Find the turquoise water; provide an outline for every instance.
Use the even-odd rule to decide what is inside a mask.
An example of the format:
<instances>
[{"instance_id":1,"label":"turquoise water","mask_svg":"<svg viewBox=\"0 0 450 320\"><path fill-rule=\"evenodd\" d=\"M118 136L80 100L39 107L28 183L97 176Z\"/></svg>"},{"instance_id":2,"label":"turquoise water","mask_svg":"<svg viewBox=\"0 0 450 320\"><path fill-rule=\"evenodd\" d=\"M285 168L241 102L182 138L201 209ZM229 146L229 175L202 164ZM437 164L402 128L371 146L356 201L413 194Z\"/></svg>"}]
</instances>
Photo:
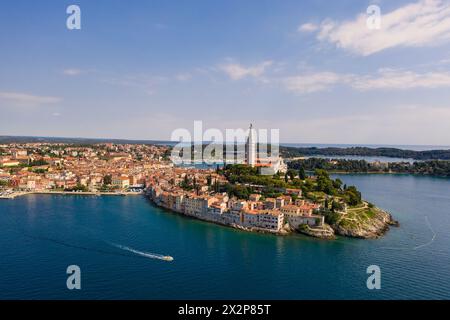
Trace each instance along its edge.
<instances>
[{"instance_id":1,"label":"turquoise water","mask_svg":"<svg viewBox=\"0 0 450 320\"><path fill-rule=\"evenodd\" d=\"M247 233L187 218L155 208L144 197L30 196L0 201L0 298L39 299L136 299L217 299L221 298L246 299L450 299L450 179L444 179L403 175L340 175L344 183L358 185L367 199L392 212L401 224L401 228L393 228L384 238L377 240L340 239L336 241L322 241L298 235L286 237ZM66 267L73 264L80 266L82 290L69 291L66 287ZM381 290L371 291L366 288L366 267L376 264L381 268ZM171 255L175 261L167 262L147 255Z\"/></svg>"}]
</instances>

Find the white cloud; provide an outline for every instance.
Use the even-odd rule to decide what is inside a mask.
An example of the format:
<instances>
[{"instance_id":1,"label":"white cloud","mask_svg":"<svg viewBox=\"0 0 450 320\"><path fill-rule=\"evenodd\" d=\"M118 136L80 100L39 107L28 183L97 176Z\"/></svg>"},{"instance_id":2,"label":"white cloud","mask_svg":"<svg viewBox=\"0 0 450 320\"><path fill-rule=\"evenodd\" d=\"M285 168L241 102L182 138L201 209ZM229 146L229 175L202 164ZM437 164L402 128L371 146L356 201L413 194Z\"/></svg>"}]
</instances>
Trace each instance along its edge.
<instances>
[{"instance_id":1,"label":"white cloud","mask_svg":"<svg viewBox=\"0 0 450 320\"><path fill-rule=\"evenodd\" d=\"M441 65L450 64L450 58L446 58L448 59L443 59L439 60L436 64Z\"/></svg>"},{"instance_id":2,"label":"white cloud","mask_svg":"<svg viewBox=\"0 0 450 320\"><path fill-rule=\"evenodd\" d=\"M402 90L418 88L435 88L450 87L450 73L446 72L430 72L421 74L409 71L402 71L387 69L380 70L376 76L357 77L352 81L351 86L357 89L362 90L385 89L398 89Z\"/></svg>"},{"instance_id":3,"label":"white cloud","mask_svg":"<svg viewBox=\"0 0 450 320\"><path fill-rule=\"evenodd\" d=\"M450 87L450 73L446 72L436 72L418 73L410 71L406 71L391 69L381 69L374 75L339 74L331 72L320 72L304 74L297 76L289 77L282 79L285 88L291 91L302 94L327 90L334 86L339 84L348 86L357 90L363 91L376 90L403 90L423 88L424 89L430 89Z\"/></svg>"},{"instance_id":4,"label":"white cloud","mask_svg":"<svg viewBox=\"0 0 450 320\"><path fill-rule=\"evenodd\" d=\"M450 108L437 106L415 105L387 105L383 107L371 109L373 110L362 109L352 114L344 114L340 116L322 116L311 118L296 119L292 121L284 119L282 123L276 123L272 121L271 125L278 125L283 128L283 136L290 137L290 142L298 142L298 137L302 137L302 141L312 143L358 143L365 144L369 143L378 144L397 144L450 145L450 138L448 122L450 118Z\"/></svg>"},{"instance_id":5,"label":"white cloud","mask_svg":"<svg viewBox=\"0 0 450 320\"><path fill-rule=\"evenodd\" d=\"M219 67L222 71L226 73L232 80L239 80L248 76L255 77L259 77L264 74L265 70L274 63L271 61L265 61L257 65L250 67L246 67L236 63L230 63Z\"/></svg>"},{"instance_id":6,"label":"white cloud","mask_svg":"<svg viewBox=\"0 0 450 320\"><path fill-rule=\"evenodd\" d=\"M437 45L450 40L450 4L448 1L436 0L422 0L416 3L408 4L393 11L385 13L381 7L381 28L372 30L367 27L367 14L358 15L355 20L340 22L329 20L322 21L317 37L320 41L327 41L334 44L338 47L360 55L367 56L389 48L399 47L417 47Z\"/></svg>"},{"instance_id":7,"label":"white cloud","mask_svg":"<svg viewBox=\"0 0 450 320\"><path fill-rule=\"evenodd\" d=\"M40 96L23 93L15 92L0 92L0 100L4 100L15 105L22 106L36 106L46 104L52 104L60 102L62 99L58 97L46 96Z\"/></svg>"},{"instance_id":8,"label":"white cloud","mask_svg":"<svg viewBox=\"0 0 450 320\"><path fill-rule=\"evenodd\" d=\"M320 72L316 73L311 73L298 76L288 77L282 80L286 88L290 91L294 91L298 93L311 93L325 90L345 79L347 77L331 72Z\"/></svg>"},{"instance_id":9,"label":"white cloud","mask_svg":"<svg viewBox=\"0 0 450 320\"><path fill-rule=\"evenodd\" d=\"M319 26L315 24L311 23L307 23L303 24L298 27L298 31L301 32L312 32L318 30Z\"/></svg>"},{"instance_id":10,"label":"white cloud","mask_svg":"<svg viewBox=\"0 0 450 320\"><path fill-rule=\"evenodd\" d=\"M175 79L182 82L190 80L192 77L192 75L188 73L180 73L175 76Z\"/></svg>"},{"instance_id":11,"label":"white cloud","mask_svg":"<svg viewBox=\"0 0 450 320\"><path fill-rule=\"evenodd\" d=\"M102 79L102 82L107 84L129 88L133 88L143 90L146 94L151 95L155 94L159 85L165 84L169 82L169 78L162 76L153 76L142 74L139 75L128 75L117 77L111 77Z\"/></svg>"},{"instance_id":12,"label":"white cloud","mask_svg":"<svg viewBox=\"0 0 450 320\"><path fill-rule=\"evenodd\" d=\"M76 76L82 74L83 72L82 70L74 68L69 68L71 69L65 69L63 70L63 74L69 76Z\"/></svg>"}]
</instances>

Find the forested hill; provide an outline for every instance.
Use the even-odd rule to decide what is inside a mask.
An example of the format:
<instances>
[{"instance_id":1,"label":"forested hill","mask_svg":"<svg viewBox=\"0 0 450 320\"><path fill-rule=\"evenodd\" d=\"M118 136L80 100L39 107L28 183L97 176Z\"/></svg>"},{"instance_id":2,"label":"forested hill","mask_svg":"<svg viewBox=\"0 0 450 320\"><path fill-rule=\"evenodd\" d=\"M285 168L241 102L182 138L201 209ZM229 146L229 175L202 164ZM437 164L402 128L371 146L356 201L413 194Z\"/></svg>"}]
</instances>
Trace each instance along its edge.
<instances>
[{"instance_id":1,"label":"forested hill","mask_svg":"<svg viewBox=\"0 0 450 320\"><path fill-rule=\"evenodd\" d=\"M308 158L308 159L289 161L288 165L291 170L299 170L314 171L318 169L322 169L331 172L360 173L403 173L435 176L450 177L450 161L440 160L420 161L412 163L407 162L373 163L362 160L335 159L333 160L317 158Z\"/></svg>"},{"instance_id":2,"label":"forested hill","mask_svg":"<svg viewBox=\"0 0 450 320\"><path fill-rule=\"evenodd\" d=\"M315 156L319 155L326 156L361 156L390 157L420 160L450 160L450 150L431 150L423 151L405 150L394 148L379 148L357 147L342 148L332 147L321 148L313 147L301 148L280 146L280 153L285 158L289 158L305 156Z\"/></svg>"}]
</instances>

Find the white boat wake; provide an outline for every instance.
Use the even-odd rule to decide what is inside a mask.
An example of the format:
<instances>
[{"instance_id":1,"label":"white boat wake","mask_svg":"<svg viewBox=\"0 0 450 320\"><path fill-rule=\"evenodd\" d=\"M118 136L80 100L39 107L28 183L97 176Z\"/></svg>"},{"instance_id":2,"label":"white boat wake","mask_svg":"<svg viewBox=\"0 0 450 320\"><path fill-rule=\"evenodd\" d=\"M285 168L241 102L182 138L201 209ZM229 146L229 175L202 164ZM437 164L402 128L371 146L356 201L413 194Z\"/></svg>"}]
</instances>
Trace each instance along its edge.
<instances>
[{"instance_id":1,"label":"white boat wake","mask_svg":"<svg viewBox=\"0 0 450 320\"><path fill-rule=\"evenodd\" d=\"M169 256L151 253L141 251L125 246L117 244L111 243L114 246L120 249L136 254L140 256L153 259L157 259L167 261L172 261L175 259L171 256Z\"/></svg>"},{"instance_id":2,"label":"white boat wake","mask_svg":"<svg viewBox=\"0 0 450 320\"><path fill-rule=\"evenodd\" d=\"M432 236L431 240L424 244L412 247L382 247L379 249L396 250L415 250L420 249L424 247L428 246L434 242L437 235L431 225L429 221L428 216L425 216L424 218L428 227L432 234Z\"/></svg>"},{"instance_id":3,"label":"white boat wake","mask_svg":"<svg viewBox=\"0 0 450 320\"><path fill-rule=\"evenodd\" d=\"M428 226L433 235L431 240L425 244L414 247L414 250L427 246L434 242L435 238L436 238L436 234L431 225L428 219L428 216L425 216L425 219Z\"/></svg>"}]
</instances>

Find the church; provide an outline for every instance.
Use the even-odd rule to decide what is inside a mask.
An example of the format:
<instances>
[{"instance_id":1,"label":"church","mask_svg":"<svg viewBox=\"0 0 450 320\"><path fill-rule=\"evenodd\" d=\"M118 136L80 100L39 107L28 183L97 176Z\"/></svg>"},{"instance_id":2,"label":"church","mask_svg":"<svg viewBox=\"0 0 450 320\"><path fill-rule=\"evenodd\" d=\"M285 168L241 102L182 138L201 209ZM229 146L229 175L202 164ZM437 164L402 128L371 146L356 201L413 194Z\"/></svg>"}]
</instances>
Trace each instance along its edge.
<instances>
[{"instance_id":1,"label":"church","mask_svg":"<svg viewBox=\"0 0 450 320\"><path fill-rule=\"evenodd\" d=\"M282 156L274 157L259 158L257 150L257 140L256 136L255 131L252 124L250 124L249 131L247 139L245 146L245 163L252 167L257 167L262 175L272 175L278 172L284 173L287 172L287 166L281 157Z\"/></svg>"}]
</instances>

